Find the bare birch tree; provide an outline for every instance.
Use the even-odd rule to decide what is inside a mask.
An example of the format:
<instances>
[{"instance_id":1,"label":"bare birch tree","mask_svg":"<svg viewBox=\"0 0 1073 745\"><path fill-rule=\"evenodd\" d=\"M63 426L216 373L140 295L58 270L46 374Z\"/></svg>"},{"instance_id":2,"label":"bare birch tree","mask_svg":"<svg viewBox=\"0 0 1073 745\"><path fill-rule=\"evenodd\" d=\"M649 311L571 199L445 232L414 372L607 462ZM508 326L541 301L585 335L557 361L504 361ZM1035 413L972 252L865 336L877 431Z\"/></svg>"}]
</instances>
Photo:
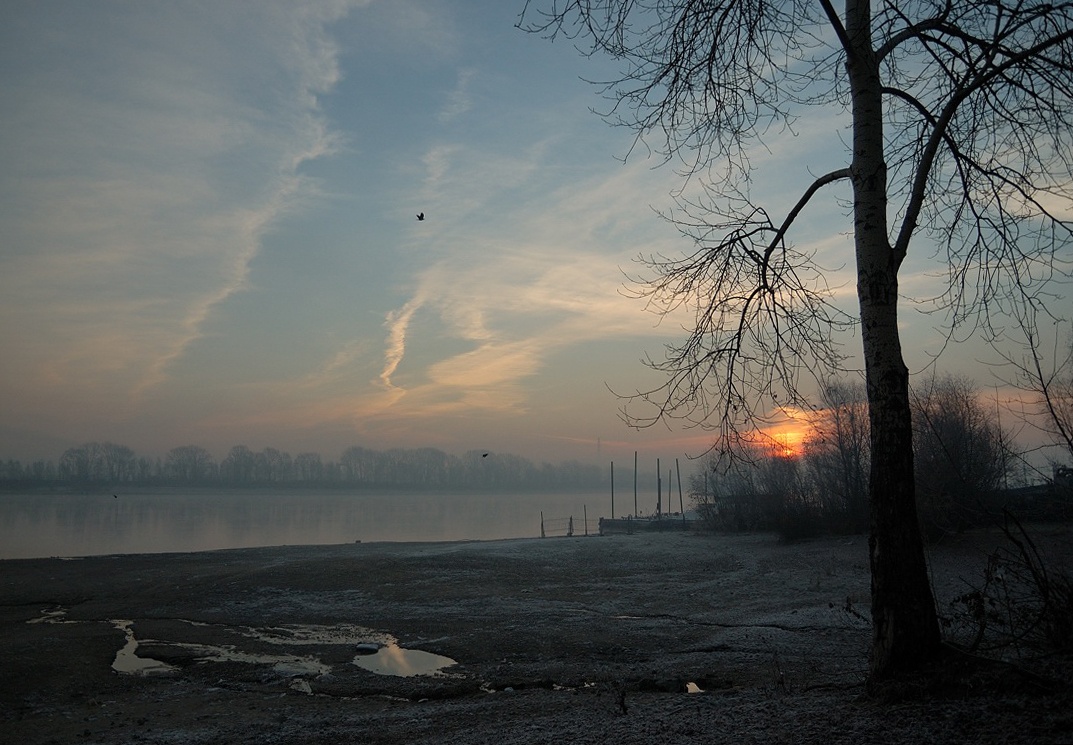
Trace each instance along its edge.
<instances>
[{"instance_id":1,"label":"bare birch tree","mask_svg":"<svg viewBox=\"0 0 1073 745\"><path fill-rule=\"evenodd\" d=\"M790 242L802 211L837 181L850 184L858 306L870 419L870 565L872 576L872 680L923 667L940 655L940 637L917 520L908 373L898 327L899 273L912 245L922 244L947 274L946 291L936 298L952 335L976 330L999 336L998 318L1017 305L1042 304L1041 283L1068 269L1059 260L1071 237L1068 215L1073 154L1073 3L993 0L847 0L840 13L829 0L527 0L520 23L527 31L571 38L585 54L607 54L621 62L621 78L606 84L610 121L629 127L669 159L680 159L688 178L707 182L707 199L687 203L678 221L694 241L694 250L681 258L648 257L652 275L641 292L660 313L692 309L693 328L653 366L666 373L664 385L640 396L655 407L654 420L675 417L714 424L729 438L773 404L804 401L809 372L828 376L842 361L832 333L849 321L832 302L820 269ZM748 193L748 177L760 143L810 111L828 111L844 110L852 133L842 160L809 183L794 206L780 214L770 212Z\"/></svg>"}]
</instances>

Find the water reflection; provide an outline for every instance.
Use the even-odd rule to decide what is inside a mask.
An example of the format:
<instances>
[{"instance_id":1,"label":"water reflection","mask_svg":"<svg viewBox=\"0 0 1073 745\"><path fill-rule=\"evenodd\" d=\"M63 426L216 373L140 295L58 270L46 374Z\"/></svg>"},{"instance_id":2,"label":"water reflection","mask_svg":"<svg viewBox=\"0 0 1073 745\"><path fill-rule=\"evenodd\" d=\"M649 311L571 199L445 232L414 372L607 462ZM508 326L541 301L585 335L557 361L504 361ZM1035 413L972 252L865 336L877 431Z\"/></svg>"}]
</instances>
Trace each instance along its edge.
<instances>
[{"instance_id":1,"label":"water reflection","mask_svg":"<svg viewBox=\"0 0 1073 745\"><path fill-rule=\"evenodd\" d=\"M378 674L406 677L444 675L443 670L458 663L451 658L422 651L401 648L390 634L347 624L334 626L316 625L295 625L262 629L247 627L218 627L220 635L234 634L272 647L315 646L319 647L343 644L354 648L359 654L351 661L354 665ZM284 651L248 650L229 642L214 644L187 641L155 639L156 645L184 651L184 655L200 663L231 662L270 666L274 673L283 678L319 678L330 673L332 668L314 655L302 655ZM140 676L176 672L179 668L162 661L137 655L139 640L135 637L132 620L112 620L113 625L125 633L125 644L116 654L112 668L120 673ZM62 609L42 615L30 623L65 623ZM207 624L191 621L178 621L196 627L207 627ZM307 682L300 690L311 693Z\"/></svg>"},{"instance_id":2,"label":"water reflection","mask_svg":"<svg viewBox=\"0 0 1073 745\"><path fill-rule=\"evenodd\" d=\"M118 651L111 667L119 673L137 675L151 675L175 672L179 669L165 662L149 658L139 657L136 653L139 644L134 635L131 620L116 620L112 622L117 629L121 630L125 633L126 639L125 645Z\"/></svg>"},{"instance_id":3,"label":"water reflection","mask_svg":"<svg viewBox=\"0 0 1073 745\"><path fill-rule=\"evenodd\" d=\"M353 660L353 664L375 673L402 677L423 676L434 676L443 674L443 670L456 664L455 660L444 656L418 650L405 649L393 644L382 646L375 654L358 654Z\"/></svg>"},{"instance_id":4,"label":"water reflection","mask_svg":"<svg viewBox=\"0 0 1073 745\"><path fill-rule=\"evenodd\" d=\"M469 495L465 494L349 494L337 492L290 493L246 491L207 491L194 493L102 494L85 495L23 494L0 494L0 559L207 550L259 546L351 543L357 541L426 541L538 537L541 515L580 519L586 508L593 520L601 511L604 495L584 494Z\"/></svg>"}]
</instances>

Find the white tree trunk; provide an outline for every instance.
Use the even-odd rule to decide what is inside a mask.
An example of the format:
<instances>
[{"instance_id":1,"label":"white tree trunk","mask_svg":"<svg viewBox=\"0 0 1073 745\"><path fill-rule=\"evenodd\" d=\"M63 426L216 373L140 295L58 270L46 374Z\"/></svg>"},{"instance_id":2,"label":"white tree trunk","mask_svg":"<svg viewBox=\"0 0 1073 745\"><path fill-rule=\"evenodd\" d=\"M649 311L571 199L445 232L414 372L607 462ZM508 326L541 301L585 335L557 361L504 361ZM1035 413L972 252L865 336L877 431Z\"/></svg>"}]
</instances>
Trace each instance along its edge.
<instances>
[{"instance_id":1,"label":"white tree trunk","mask_svg":"<svg viewBox=\"0 0 1073 745\"><path fill-rule=\"evenodd\" d=\"M854 227L860 309L871 429L870 509L871 513L870 553L873 626L872 671L875 680L917 666L938 653L940 637L917 518L912 446L912 423L908 392L909 373L903 359L897 322L898 272L901 262L890 244L887 220L887 175L884 154L882 95L879 72L870 37L871 23L868 0L846 0L846 30L852 47L848 56L853 118L853 159L851 170L854 198Z\"/></svg>"}]
</instances>

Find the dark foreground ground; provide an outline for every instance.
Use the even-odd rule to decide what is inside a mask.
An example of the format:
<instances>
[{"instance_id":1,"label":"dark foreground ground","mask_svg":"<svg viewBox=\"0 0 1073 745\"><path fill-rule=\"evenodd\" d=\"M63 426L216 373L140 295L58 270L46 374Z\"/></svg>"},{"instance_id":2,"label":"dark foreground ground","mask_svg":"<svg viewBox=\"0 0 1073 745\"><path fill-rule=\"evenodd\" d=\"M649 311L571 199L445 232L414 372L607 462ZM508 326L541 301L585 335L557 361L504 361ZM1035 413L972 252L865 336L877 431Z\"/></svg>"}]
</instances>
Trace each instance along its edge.
<instances>
[{"instance_id":1,"label":"dark foreground ground","mask_svg":"<svg viewBox=\"0 0 1073 745\"><path fill-rule=\"evenodd\" d=\"M931 688L910 681L890 696L866 696L868 580L865 538L837 539L783 546L767 535L713 536L665 534L449 544L371 544L238 550L205 553L0 562L0 741L14 743L631 743L1073 743L1073 696L1053 672L1069 669L1059 656L1048 661L1049 678L1034 677L1007 666L968 669ZM977 536L932 550L931 559L941 606L982 575L990 536ZM458 662L433 675L382 675L354 664L360 644L392 645L446 656ZM1068 536L1053 529L1046 538L1061 546Z\"/></svg>"}]
</instances>

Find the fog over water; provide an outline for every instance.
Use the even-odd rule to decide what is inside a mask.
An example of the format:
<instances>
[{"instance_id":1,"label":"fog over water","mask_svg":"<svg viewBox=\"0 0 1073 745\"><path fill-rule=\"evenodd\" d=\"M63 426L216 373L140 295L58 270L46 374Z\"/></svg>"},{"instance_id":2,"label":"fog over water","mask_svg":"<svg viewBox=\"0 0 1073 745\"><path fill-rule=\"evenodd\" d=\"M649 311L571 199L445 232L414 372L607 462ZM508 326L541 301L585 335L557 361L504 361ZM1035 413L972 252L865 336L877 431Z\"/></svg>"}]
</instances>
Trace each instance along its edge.
<instances>
[{"instance_id":1,"label":"fog over water","mask_svg":"<svg viewBox=\"0 0 1073 745\"><path fill-rule=\"evenodd\" d=\"M598 517L610 515L610 496L596 493L470 494L459 493L361 494L334 492L235 491L131 494L0 494L0 559L197 551L260 546L333 544L378 541L426 541L487 540L540 536L542 511L550 534L563 530L572 516L576 535L584 532L583 516L587 508L590 532L595 532Z\"/></svg>"}]
</instances>

